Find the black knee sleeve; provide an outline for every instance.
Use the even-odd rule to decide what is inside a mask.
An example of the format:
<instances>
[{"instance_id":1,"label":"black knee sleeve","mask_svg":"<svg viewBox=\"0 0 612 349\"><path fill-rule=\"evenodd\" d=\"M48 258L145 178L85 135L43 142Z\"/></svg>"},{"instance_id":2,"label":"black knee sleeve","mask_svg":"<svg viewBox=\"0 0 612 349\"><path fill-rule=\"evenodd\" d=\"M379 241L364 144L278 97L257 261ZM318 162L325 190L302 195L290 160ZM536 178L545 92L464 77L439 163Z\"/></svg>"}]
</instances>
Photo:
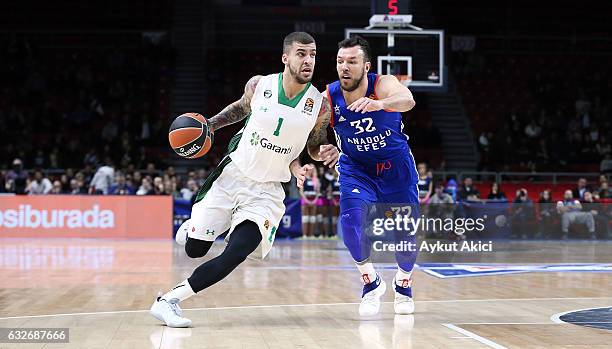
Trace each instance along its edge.
<instances>
[{"instance_id":1,"label":"black knee sleeve","mask_svg":"<svg viewBox=\"0 0 612 349\"><path fill-rule=\"evenodd\" d=\"M213 243L212 241L207 241L190 238L188 236L185 246L185 251L187 255L191 258L199 258L204 256L208 252L211 247Z\"/></svg>"}]
</instances>

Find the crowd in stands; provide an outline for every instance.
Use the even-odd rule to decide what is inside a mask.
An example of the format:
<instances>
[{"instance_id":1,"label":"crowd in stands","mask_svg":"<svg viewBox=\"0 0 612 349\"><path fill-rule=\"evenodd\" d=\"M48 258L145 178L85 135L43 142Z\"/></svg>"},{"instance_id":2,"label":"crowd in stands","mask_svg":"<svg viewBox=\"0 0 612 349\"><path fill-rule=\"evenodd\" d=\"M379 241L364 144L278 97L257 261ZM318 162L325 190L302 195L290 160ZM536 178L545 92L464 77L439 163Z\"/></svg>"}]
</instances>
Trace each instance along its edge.
<instances>
[{"instance_id":1,"label":"crowd in stands","mask_svg":"<svg viewBox=\"0 0 612 349\"><path fill-rule=\"evenodd\" d=\"M107 157L103 162L77 170L70 168L49 173L41 169L30 171L24 170L22 159L17 158L13 160L11 169L5 170L0 170L0 193L7 193L33 195L59 194L76 195L170 195L177 199L192 200L209 173L205 169L191 170L181 174L177 173L174 167L168 167L164 170L157 169L154 163L148 163L144 170L137 169L131 164L124 168L116 168L111 158Z\"/></svg>"},{"instance_id":2,"label":"crowd in stands","mask_svg":"<svg viewBox=\"0 0 612 349\"><path fill-rule=\"evenodd\" d=\"M605 239L612 238L612 190L606 175L600 175L596 184L592 186L588 183L586 178L580 178L572 189L569 184L563 192L563 197L554 201L551 189L545 189L539 193L537 201L532 199L527 189L523 187L517 188L515 193L506 194L499 183L493 181L486 195L481 195L481 192L470 177L464 178L462 183L459 187L454 179L449 179L445 185L439 184L435 186L429 184L429 189L421 186L421 183L431 183L433 177L425 171L424 165L419 165L420 179L420 202L423 207L434 206L441 204L462 203L472 204L479 203L507 203L509 207L509 217L512 221L510 238L557 238L566 239L577 236L593 239ZM448 209L446 214L453 213L460 215L465 214L460 208L461 204ZM435 187L435 192L432 193L431 187ZM437 215L430 210L429 214ZM452 238L457 238L450 233Z\"/></svg>"},{"instance_id":3,"label":"crowd in stands","mask_svg":"<svg viewBox=\"0 0 612 349\"><path fill-rule=\"evenodd\" d=\"M137 41L132 48L53 48L39 47L25 36L12 35L0 38L0 137L3 141L0 147L0 164L7 165L16 157L27 163L29 168L55 169L89 167L108 156L116 163L126 168L130 163L137 168L143 168L147 163L157 161L160 157L158 153L166 143L169 70L172 60L171 52L166 46ZM83 165L83 154L87 154Z\"/></svg>"},{"instance_id":4,"label":"crowd in stands","mask_svg":"<svg viewBox=\"0 0 612 349\"><path fill-rule=\"evenodd\" d=\"M594 171L601 161L612 158L612 125L609 81L612 74L606 57L569 56L565 55L532 57L528 55L504 56L472 52L468 53L457 53L454 57L453 71L458 81L457 92L462 96L467 115L470 119L481 155L480 169L484 170L577 171Z\"/></svg>"}]
</instances>

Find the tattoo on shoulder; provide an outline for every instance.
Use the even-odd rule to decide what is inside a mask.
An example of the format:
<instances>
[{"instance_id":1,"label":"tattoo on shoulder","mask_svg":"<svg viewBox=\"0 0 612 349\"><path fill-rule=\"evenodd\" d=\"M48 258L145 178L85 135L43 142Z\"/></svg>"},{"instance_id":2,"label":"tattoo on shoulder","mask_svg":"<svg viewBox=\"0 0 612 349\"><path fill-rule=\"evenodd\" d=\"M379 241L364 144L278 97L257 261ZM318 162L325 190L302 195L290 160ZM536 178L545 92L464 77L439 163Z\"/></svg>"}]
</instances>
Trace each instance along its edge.
<instances>
[{"instance_id":1,"label":"tattoo on shoulder","mask_svg":"<svg viewBox=\"0 0 612 349\"><path fill-rule=\"evenodd\" d=\"M250 94L251 97L254 93L257 85L259 81L262 77L261 75L258 75L251 77L245 86L245 95Z\"/></svg>"},{"instance_id":2,"label":"tattoo on shoulder","mask_svg":"<svg viewBox=\"0 0 612 349\"><path fill-rule=\"evenodd\" d=\"M245 85L244 93L240 99L230 104L220 112L209 120L213 130L216 130L223 127L243 120L251 111L250 102L254 93L257 84L262 76L258 75L252 77Z\"/></svg>"}]
</instances>

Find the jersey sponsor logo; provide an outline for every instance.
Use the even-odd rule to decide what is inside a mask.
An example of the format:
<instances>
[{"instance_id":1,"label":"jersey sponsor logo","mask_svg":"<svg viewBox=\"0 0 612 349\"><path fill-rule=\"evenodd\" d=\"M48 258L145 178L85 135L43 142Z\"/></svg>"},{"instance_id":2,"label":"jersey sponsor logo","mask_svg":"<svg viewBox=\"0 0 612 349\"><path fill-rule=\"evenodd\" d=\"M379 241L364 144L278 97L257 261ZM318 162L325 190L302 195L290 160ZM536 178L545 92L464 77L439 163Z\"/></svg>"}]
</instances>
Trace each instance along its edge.
<instances>
[{"instance_id":1,"label":"jersey sponsor logo","mask_svg":"<svg viewBox=\"0 0 612 349\"><path fill-rule=\"evenodd\" d=\"M304 105L303 113L307 113L310 115L312 115L312 113L314 106L315 101L311 98L307 98Z\"/></svg>"},{"instance_id":2,"label":"jersey sponsor logo","mask_svg":"<svg viewBox=\"0 0 612 349\"><path fill-rule=\"evenodd\" d=\"M216 233L214 232L216 231L207 229L205 234L208 235L213 235Z\"/></svg>"},{"instance_id":3,"label":"jersey sponsor logo","mask_svg":"<svg viewBox=\"0 0 612 349\"><path fill-rule=\"evenodd\" d=\"M380 133L376 136L358 137L350 137L346 138L346 143L353 144L358 151L363 152L367 152L373 150L378 150L387 146L386 138L392 135L392 131L387 129L384 133Z\"/></svg>"},{"instance_id":4,"label":"jersey sponsor logo","mask_svg":"<svg viewBox=\"0 0 612 349\"><path fill-rule=\"evenodd\" d=\"M356 188L351 191L354 193L360 193L360 191Z\"/></svg>"},{"instance_id":5,"label":"jersey sponsor logo","mask_svg":"<svg viewBox=\"0 0 612 349\"><path fill-rule=\"evenodd\" d=\"M264 96L264 98L270 98L272 95L272 91L268 89L269 90L265 90L263 94Z\"/></svg>"},{"instance_id":6,"label":"jersey sponsor logo","mask_svg":"<svg viewBox=\"0 0 612 349\"><path fill-rule=\"evenodd\" d=\"M282 147L273 143L267 138L261 138L257 132L253 132L250 142L251 146L255 146L259 145L263 148L274 152L278 154L282 154L287 155L292 152L292 147Z\"/></svg>"},{"instance_id":7,"label":"jersey sponsor logo","mask_svg":"<svg viewBox=\"0 0 612 349\"><path fill-rule=\"evenodd\" d=\"M266 230L268 230L270 225L270 223L268 219L266 219L264 223L264 226Z\"/></svg>"},{"instance_id":8,"label":"jersey sponsor logo","mask_svg":"<svg viewBox=\"0 0 612 349\"><path fill-rule=\"evenodd\" d=\"M252 137L250 143L254 146L258 144L260 140L260 136L255 132L253 132Z\"/></svg>"},{"instance_id":9,"label":"jersey sponsor logo","mask_svg":"<svg viewBox=\"0 0 612 349\"><path fill-rule=\"evenodd\" d=\"M347 120L342 116L340 116L338 120L338 122L342 122Z\"/></svg>"}]
</instances>

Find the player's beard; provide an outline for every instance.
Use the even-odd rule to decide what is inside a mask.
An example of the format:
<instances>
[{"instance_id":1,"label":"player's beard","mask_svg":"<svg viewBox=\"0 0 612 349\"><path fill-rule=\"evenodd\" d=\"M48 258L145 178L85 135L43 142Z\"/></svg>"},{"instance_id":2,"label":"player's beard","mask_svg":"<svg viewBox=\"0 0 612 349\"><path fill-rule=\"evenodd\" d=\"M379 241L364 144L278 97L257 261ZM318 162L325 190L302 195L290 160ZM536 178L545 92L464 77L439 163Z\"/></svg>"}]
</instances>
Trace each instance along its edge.
<instances>
[{"instance_id":1,"label":"player's beard","mask_svg":"<svg viewBox=\"0 0 612 349\"><path fill-rule=\"evenodd\" d=\"M313 72L314 74L314 69L312 68L311 67L312 71L310 77L306 78L301 77L299 71L293 69L292 65L290 64L288 64L290 74L298 83L302 84L306 84L310 82L312 78Z\"/></svg>"},{"instance_id":2,"label":"player's beard","mask_svg":"<svg viewBox=\"0 0 612 349\"><path fill-rule=\"evenodd\" d=\"M353 80L354 82L348 86L346 87L344 87L341 83L340 85L342 89L348 92L351 92L357 89L359 86L365 75L365 72L362 72L362 75L357 79Z\"/></svg>"}]
</instances>

